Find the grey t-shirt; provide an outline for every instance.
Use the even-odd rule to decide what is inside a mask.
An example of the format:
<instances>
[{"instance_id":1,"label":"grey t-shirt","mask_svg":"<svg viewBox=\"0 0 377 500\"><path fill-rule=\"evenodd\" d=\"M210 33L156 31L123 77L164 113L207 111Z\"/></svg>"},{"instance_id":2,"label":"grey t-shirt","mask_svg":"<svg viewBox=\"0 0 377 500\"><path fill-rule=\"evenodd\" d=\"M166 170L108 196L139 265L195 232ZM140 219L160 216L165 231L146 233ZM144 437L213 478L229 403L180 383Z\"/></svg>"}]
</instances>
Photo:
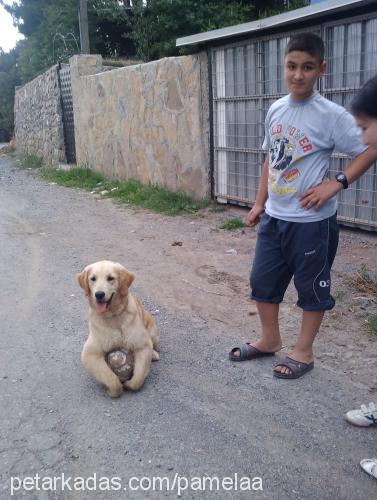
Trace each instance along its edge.
<instances>
[{"instance_id":1,"label":"grey t-shirt","mask_svg":"<svg viewBox=\"0 0 377 500\"><path fill-rule=\"evenodd\" d=\"M295 222L306 222L322 220L331 216L336 212L337 204L336 197L331 198L318 210L301 208L299 197L308 189L321 183L329 169L329 159L333 151L344 153L352 157L358 156L367 148L362 145L361 132L353 116L342 107L332 102L316 92L304 101L295 101L288 95L278 100L272 104L267 114L265 124L265 139L262 147L269 155L268 197L265 208L268 215L283 220Z\"/></svg>"}]
</instances>

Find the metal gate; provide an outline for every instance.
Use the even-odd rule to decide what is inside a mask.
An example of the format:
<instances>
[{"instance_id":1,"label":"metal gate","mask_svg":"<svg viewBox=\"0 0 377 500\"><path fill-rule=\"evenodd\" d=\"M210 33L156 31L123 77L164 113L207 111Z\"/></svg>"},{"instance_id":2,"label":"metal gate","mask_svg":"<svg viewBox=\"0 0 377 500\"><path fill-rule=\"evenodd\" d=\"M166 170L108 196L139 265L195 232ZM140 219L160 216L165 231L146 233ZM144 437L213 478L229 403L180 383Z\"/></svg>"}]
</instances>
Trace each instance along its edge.
<instances>
[{"instance_id":1,"label":"metal gate","mask_svg":"<svg viewBox=\"0 0 377 500\"><path fill-rule=\"evenodd\" d=\"M61 97L63 120L64 135L67 163L76 163L75 135L74 130L74 122L73 105L71 85L71 77L69 64L61 64L58 70L59 81Z\"/></svg>"},{"instance_id":2,"label":"metal gate","mask_svg":"<svg viewBox=\"0 0 377 500\"><path fill-rule=\"evenodd\" d=\"M214 194L220 202L232 202L243 205L251 205L255 200L264 157L261 147L264 136L264 119L270 104L288 92L284 81L283 70L284 51L290 36L300 30L257 38L210 49L212 84L214 183ZM312 26L309 30L320 34L325 42L328 67L326 74L319 83L319 89L322 95L347 108L357 90L371 77L377 74L377 12L366 16ZM346 191L340 193L338 199L338 219L343 222L377 231L377 165L375 165ZM330 164L330 176L343 169L349 159L345 155L333 154Z\"/></svg>"}]
</instances>

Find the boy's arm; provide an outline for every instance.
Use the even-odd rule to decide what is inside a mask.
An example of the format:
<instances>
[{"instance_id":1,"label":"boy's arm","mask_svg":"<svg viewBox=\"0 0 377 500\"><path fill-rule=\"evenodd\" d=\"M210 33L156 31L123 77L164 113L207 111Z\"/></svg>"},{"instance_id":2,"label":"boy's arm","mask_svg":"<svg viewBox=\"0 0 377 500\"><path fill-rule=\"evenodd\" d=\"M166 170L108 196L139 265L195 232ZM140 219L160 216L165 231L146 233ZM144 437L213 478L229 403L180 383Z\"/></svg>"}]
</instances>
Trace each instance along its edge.
<instances>
[{"instance_id":1,"label":"boy's arm","mask_svg":"<svg viewBox=\"0 0 377 500\"><path fill-rule=\"evenodd\" d=\"M330 181L326 180L319 185L309 189L299 198L301 202L301 207L308 209L313 207L318 210L327 200L334 196L343 189L342 184L334 179ZM363 175L377 159L377 148L368 148L368 149L353 159L346 169L342 172L346 175L349 185Z\"/></svg>"},{"instance_id":2,"label":"boy's arm","mask_svg":"<svg viewBox=\"0 0 377 500\"><path fill-rule=\"evenodd\" d=\"M247 226L253 227L258 224L260 220L260 216L264 210L264 206L268 196L268 184L269 166L268 155L267 155L262 168L262 175L261 175L259 187L255 202L252 208L249 212L246 217L245 222Z\"/></svg>"}]
</instances>

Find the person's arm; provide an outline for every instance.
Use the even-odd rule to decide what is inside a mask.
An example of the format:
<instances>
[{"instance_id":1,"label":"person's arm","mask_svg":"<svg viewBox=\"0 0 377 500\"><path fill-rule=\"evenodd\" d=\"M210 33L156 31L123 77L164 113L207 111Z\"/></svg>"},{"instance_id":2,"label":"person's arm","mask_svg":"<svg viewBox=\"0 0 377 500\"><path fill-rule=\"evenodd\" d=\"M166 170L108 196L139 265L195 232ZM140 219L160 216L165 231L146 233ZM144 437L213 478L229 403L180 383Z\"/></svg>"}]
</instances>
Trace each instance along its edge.
<instances>
[{"instance_id":1,"label":"person's arm","mask_svg":"<svg viewBox=\"0 0 377 500\"><path fill-rule=\"evenodd\" d=\"M299 198L301 202L301 207L308 209L313 207L317 210L329 199L334 196L343 189L342 184L335 179L330 181L326 179L319 185L309 189ZM368 149L353 159L346 169L342 172L346 175L349 184L351 184L364 174L377 159L377 148L368 148Z\"/></svg>"},{"instance_id":2,"label":"person's arm","mask_svg":"<svg viewBox=\"0 0 377 500\"><path fill-rule=\"evenodd\" d=\"M245 222L247 226L253 227L258 224L260 220L260 216L264 210L264 206L268 196L268 186L269 166L268 155L267 155L263 165L258 192L256 198L255 202L252 208L249 212L246 217Z\"/></svg>"}]
</instances>

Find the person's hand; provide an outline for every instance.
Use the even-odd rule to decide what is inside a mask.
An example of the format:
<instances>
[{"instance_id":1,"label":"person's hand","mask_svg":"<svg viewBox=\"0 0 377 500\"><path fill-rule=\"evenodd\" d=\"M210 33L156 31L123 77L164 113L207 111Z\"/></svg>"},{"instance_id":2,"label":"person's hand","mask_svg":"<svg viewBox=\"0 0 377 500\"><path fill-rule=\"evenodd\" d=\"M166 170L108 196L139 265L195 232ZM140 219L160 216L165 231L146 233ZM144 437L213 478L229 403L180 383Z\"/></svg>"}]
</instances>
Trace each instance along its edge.
<instances>
[{"instance_id":1,"label":"person's hand","mask_svg":"<svg viewBox=\"0 0 377 500\"><path fill-rule=\"evenodd\" d=\"M339 192L342 187L340 183L336 181L331 181L326 177L324 177L322 183L314 187L309 189L298 198L301 202L301 207L307 209L315 208L315 210L319 210L322 205L328 200L334 196Z\"/></svg>"},{"instance_id":2,"label":"person's hand","mask_svg":"<svg viewBox=\"0 0 377 500\"><path fill-rule=\"evenodd\" d=\"M245 219L245 224L250 227L253 227L257 225L260 221L260 217L261 215L264 211L264 206L254 205L247 215Z\"/></svg>"}]
</instances>

